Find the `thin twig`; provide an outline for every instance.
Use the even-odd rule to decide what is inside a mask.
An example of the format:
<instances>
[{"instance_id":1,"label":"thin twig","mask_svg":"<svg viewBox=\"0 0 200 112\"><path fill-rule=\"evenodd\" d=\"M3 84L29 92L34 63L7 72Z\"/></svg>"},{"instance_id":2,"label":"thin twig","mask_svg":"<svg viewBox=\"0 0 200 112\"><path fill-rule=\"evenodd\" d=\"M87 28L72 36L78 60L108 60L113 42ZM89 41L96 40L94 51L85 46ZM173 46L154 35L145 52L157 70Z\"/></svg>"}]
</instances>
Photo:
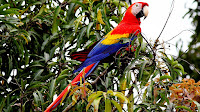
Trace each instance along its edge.
<instances>
[{"instance_id":1,"label":"thin twig","mask_svg":"<svg viewBox=\"0 0 200 112\"><path fill-rule=\"evenodd\" d=\"M174 0L173 0L171 6L171 8L169 9L171 9L167 19L159 35L156 40L158 40L160 37L165 28L168 21L172 13L174 6Z\"/></svg>"},{"instance_id":2,"label":"thin twig","mask_svg":"<svg viewBox=\"0 0 200 112\"><path fill-rule=\"evenodd\" d=\"M91 84L93 85L97 83L97 82L100 78L100 77L105 75L107 71L107 69L106 69L98 76L97 77Z\"/></svg>"},{"instance_id":3,"label":"thin twig","mask_svg":"<svg viewBox=\"0 0 200 112\"><path fill-rule=\"evenodd\" d=\"M179 58L177 59L185 62L194 68L195 71L200 75L200 71L199 73L198 69L195 68L195 66L190 63L186 60Z\"/></svg>"},{"instance_id":4,"label":"thin twig","mask_svg":"<svg viewBox=\"0 0 200 112\"><path fill-rule=\"evenodd\" d=\"M69 112L67 111L71 110L71 107L72 109L75 105L76 104L72 105L73 102L69 104L62 112ZM77 103L76 101L77 104L81 99L80 95L77 99Z\"/></svg>"},{"instance_id":5,"label":"thin twig","mask_svg":"<svg viewBox=\"0 0 200 112\"><path fill-rule=\"evenodd\" d=\"M195 37L194 40L196 39L196 42L195 40L194 45L199 41L199 37L198 39L197 35L194 34ZM186 55L187 51L191 48L189 48L183 52L179 57L182 57L185 53ZM177 57L177 59L178 59L178 58Z\"/></svg>"},{"instance_id":6,"label":"thin twig","mask_svg":"<svg viewBox=\"0 0 200 112\"><path fill-rule=\"evenodd\" d=\"M150 45L149 43L145 37L141 34L142 38L147 42L147 44L150 48L153 53L154 59L153 60L153 64L155 62L155 58L156 54L154 51L152 45L151 47L151 43Z\"/></svg>"},{"instance_id":7,"label":"thin twig","mask_svg":"<svg viewBox=\"0 0 200 112\"><path fill-rule=\"evenodd\" d=\"M172 41L171 40L178 36L182 33L186 31L188 31L194 34L196 33L189 29L185 29L187 30L182 30L181 32L174 36L170 39L164 42Z\"/></svg>"},{"instance_id":8,"label":"thin twig","mask_svg":"<svg viewBox=\"0 0 200 112\"><path fill-rule=\"evenodd\" d=\"M7 79L2 76L0 76L0 78L2 78L4 80L8 83ZM18 86L18 84L13 82L14 81L10 81L10 83L11 83Z\"/></svg>"}]
</instances>

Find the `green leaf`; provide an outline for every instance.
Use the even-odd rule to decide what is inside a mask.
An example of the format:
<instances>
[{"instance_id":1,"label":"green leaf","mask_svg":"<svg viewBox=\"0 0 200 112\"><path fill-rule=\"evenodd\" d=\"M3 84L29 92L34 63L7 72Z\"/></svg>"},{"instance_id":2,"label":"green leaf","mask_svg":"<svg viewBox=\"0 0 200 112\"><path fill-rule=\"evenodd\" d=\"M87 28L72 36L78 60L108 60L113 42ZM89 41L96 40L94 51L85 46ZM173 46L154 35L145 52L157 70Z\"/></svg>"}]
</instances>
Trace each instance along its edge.
<instances>
[{"instance_id":1,"label":"green leaf","mask_svg":"<svg viewBox=\"0 0 200 112\"><path fill-rule=\"evenodd\" d=\"M86 108L86 112L87 112L87 111L94 100L90 100L87 105Z\"/></svg>"},{"instance_id":2,"label":"green leaf","mask_svg":"<svg viewBox=\"0 0 200 112\"><path fill-rule=\"evenodd\" d=\"M2 9L9 7L11 5L9 4L5 4L1 6L0 7L0 12L4 10Z\"/></svg>"},{"instance_id":3,"label":"green leaf","mask_svg":"<svg viewBox=\"0 0 200 112\"><path fill-rule=\"evenodd\" d=\"M1 100L0 105L0 111L3 112L3 109L6 104L5 101L6 103L7 96L5 99L4 96Z\"/></svg>"},{"instance_id":4,"label":"green leaf","mask_svg":"<svg viewBox=\"0 0 200 112\"><path fill-rule=\"evenodd\" d=\"M114 16L111 16L111 19L115 21L117 23L119 23L120 22L118 17Z\"/></svg>"},{"instance_id":5,"label":"green leaf","mask_svg":"<svg viewBox=\"0 0 200 112\"><path fill-rule=\"evenodd\" d=\"M40 102L41 100L42 112L44 109L44 105L43 107L44 101L43 96L40 91L37 90L37 92L39 96Z\"/></svg>"},{"instance_id":6,"label":"green leaf","mask_svg":"<svg viewBox=\"0 0 200 112\"><path fill-rule=\"evenodd\" d=\"M41 1L37 1L37 2L32 3L35 5L41 5L43 3Z\"/></svg>"},{"instance_id":7,"label":"green leaf","mask_svg":"<svg viewBox=\"0 0 200 112\"><path fill-rule=\"evenodd\" d=\"M120 79L120 84L119 82L120 86L119 85L120 89L120 90L125 91L126 89L126 87L127 81L125 77L124 77Z\"/></svg>"},{"instance_id":8,"label":"green leaf","mask_svg":"<svg viewBox=\"0 0 200 112\"><path fill-rule=\"evenodd\" d=\"M130 84L131 80L132 82L132 76L131 78L132 74L131 73L133 72L129 71L127 74L127 79L126 77L127 83L127 85Z\"/></svg>"},{"instance_id":9,"label":"green leaf","mask_svg":"<svg viewBox=\"0 0 200 112\"><path fill-rule=\"evenodd\" d=\"M113 91L111 90L109 90L108 89L107 94L113 95Z\"/></svg>"},{"instance_id":10,"label":"green leaf","mask_svg":"<svg viewBox=\"0 0 200 112\"><path fill-rule=\"evenodd\" d=\"M100 98L96 98L93 102L94 106L94 112L98 112L99 104L102 97L98 97Z\"/></svg>"},{"instance_id":11,"label":"green leaf","mask_svg":"<svg viewBox=\"0 0 200 112\"><path fill-rule=\"evenodd\" d=\"M83 17L86 17L84 15L79 17L74 21L75 23L75 32L77 32L79 25Z\"/></svg>"},{"instance_id":12,"label":"green leaf","mask_svg":"<svg viewBox=\"0 0 200 112\"><path fill-rule=\"evenodd\" d=\"M88 101L92 100L93 98L93 100L102 95L103 91L98 91L96 92L95 92L88 97Z\"/></svg>"},{"instance_id":13,"label":"green leaf","mask_svg":"<svg viewBox=\"0 0 200 112\"><path fill-rule=\"evenodd\" d=\"M146 65L148 61L144 60L144 63L143 61L141 68L140 66L139 75L139 79L138 77L139 81L142 81L143 74L145 66Z\"/></svg>"},{"instance_id":14,"label":"green leaf","mask_svg":"<svg viewBox=\"0 0 200 112\"><path fill-rule=\"evenodd\" d=\"M160 81L166 79L170 79L172 82L173 78L172 77L168 75L165 75L160 77Z\"/></svg>"},{"instance_id":15,"label":"green leaf","mask_svg":"<svg viewBox=\"0 0 200 112\"><path fill-rule=\"evenodd\" d=\"M85 42L85 39L83 37L85 34L87 28L85 27L83 28L82 28L78 37L78 40L77 47L82 47L79 45L81 45L84 40Z\"/></svg>"},{"instance_id":16,"label":"green leaf","mask_svg":"<svg viewBox=\"0 0 200 112\"><path fill-rule=\"evenodd\" d=\"M87 37L89 38L90 31L92 26L93 26L94 22L90 22L87 28Z\"/></svg>"},{"instance_id":17,"label":"green leaf","mask_svg":"<svg viewBox=\"0 0 200 112\"><path fill-rule=\"evenodd\" d=\"M128 105L128 112L133 112L134 106L134 101L133 94L131 94L128 98L130 102Z\"/></svg>"},{"instance_id":18,"label":"green leaf","mask_svg":"<svg viewBox=\"0 0 200 112\"><path fill-rule=\"evenodd\" d=\"M152 77L153 79L155 77L160 73L158 69L159 69L159 68L155 70L154 71Z\"/></svg>"},{"instance_id":19,"label":"green leaf","mask_svg":"<svg viewBox=\"0 0 200 112\"><path fill-rule=\"evenodd\" d=\"M141 45L141 50L145 52L147 43L143 42Z\"/></svg>"},{"instance_id":20,"label":"green leaf","mask_svg":"<svg viewBox=\"0 0 200 112\"><path fill-rule=\"evenodd\" d=\"M177 78L176 77L172 68L170 64L168 63L172 63L170 61L165 58L162 58L165 63L169 69L170 71L170 73L173 79Z\"/></svg>"},{"instance_id":21,"label":"green leaf","mask_svg":"<svg viewBox=\"0 0 200 112\"><path fill-rule=\"evenodd\" d=\"M139 112L139 111L141 107L136 107L138 108L135 108L133 112Z\"/></svg>"},{"instance_id":22,"label":"green leaf","mask_svg":"<svg viewBox=\"0 0 200 112\"><path fill-rule=\"evenodd\" d=\"M75 0L70 1L73 3L79 4L82 8L87 9L87 6L84 4L82 4L84 3L79 1Z\"/></svg>"},{"instance_id":23,"label":"green leaf","mask_svg":"<svg viewBox=\"0 0 200 112\"><path fill-rule=\"evenodd\" d=\"M53 99L53 97L55 89L55 85L56 79L53 79L50 84L49 92L50 94L50 98Z\"/></svg>"},{"instance_id":24,"label":"green leaf","mask_svg":"<svg viewBox=\"0 0 200 112\"><path fill-rule=\"evenodd\" d=\"M106 99L105 102L105 112L111 112L112 108L111 103L109 99Z\"/></svg>"},{"instance_id":25,"label":"green leaf","mask_svg":"<svg viewBox=\"0 0 200 112\"><path fill-rule=\"evenodd\" d=\"M27 85L27 80L25 80L21 79L21 87L24 91L25 88L26 83Z\"/></svg>"},{"instance_id":26,"label":"green leaf","mask_svg":"<svg viewBox=\"0 0 200 112\"><path fill-rule=\"evenodd\" d=\"M46 63L48 61L50 56L49 55L48 53L44 52L44 59Z\"/></svg>"},{"instance_id":27,"label":"green leaf","mask_svg":"<svg viewBox=\"0 0 200 112\"><path fill-rule=\"evenodd\" d=\"M126 72L133 68L133 66L134 66L136 61L141 58L145 56L139 56L135 58L131 61L131 62L125 69L124 71Z\"/></svg>"},{"instance_id":28,"label":"green leaf","mask_svg":"<svg viewBox=\"0 0 200 112\"><path fill-rule=\"evenodd\" d=\"M45 69L39 69L34 75L34 79L32 80L39 80L42 76L41 75L44 70Z\"/></svg>"},{"instance_id":29,"label":"green leaf","mask_svg":"<svg viewBox=\"0 0 200 112\"><path fill-rule=\"evenodd\" d=\"M140 43L141 45L143 43L143 39L141 35L142 34L138 34L137 36Z\"/></svg>"},{"instance_id":30,"label":"green leaf","mask_svg":"<svg viewBox=\"0 0 200 112\"><path fill-rule=\"evenodd\" d=\"M24 56L25 60L25 64L26 66L29 62L29 54L26 48L25 49L25 55Z\"/></svg>"},{"instance_id":31,"label":"green leaf","mask_svg":"<svg viewBox=\"0 0 200 112\"><path fill-rule=\"evenodd\" d=\"M77 95L74 94L72 97L72 105L75 105L77 101ZM66 97L66 96L65 95L65 97Z\"/></svg>"},{"instance_id":32,"label":"green leaf","mask_svg":"<svg viewBox=\"0 0 200 112\"><path fill-rule=\"evenodd\" d=\"M54 46L51 50L49 56L50 59L54 57L52 56L56 55L54 54L56 49L57 49L58 46Z\"/></svg>"},{"instance_id":33,"label":"green leaf","mask_svg":"<svg viewBox=\"0 0 200 112\"><path fill-rule=\"evenodd\" d=\"M177 62L179 61L172 61L171 65L173 66L179 63Z\"/></svg>"},{"instance_id":34,"label":"green leaf","mask_svg":"<svg viewBox=\"0 0 200 112\"><path fill-rule=\"evenodd\" d=\"M119 92L113 92L113 96L116 96L121 99L125 101L125 103L129 103L129 100L123 93Z\"/></svg>"},{"instance_id":35,"label":"green leaf","mask_svg":"<svg viewBox=\"0 0 200 112\"><path fill-rule=\"evenodd\" d=\"M70 16L72 16L73 12L73 10L76 4L75 3L71 3L69 6L69 9L67 11L67 19L71 19Z\"/></svg>"},{"instance_id":36,"label":"green leaf","mask_svg":"<svg viewBox=\"0 0 200 112\"><path fill-rule=\"evenodd\" d=\"M0 15L13 14L18 14L20 13L16 10L20 10L16 8L10 8L4 11L0 11Z\"/></svg>"},{"instance_id":37,"label":"green leaf","mask_svg":"<svg viewBox=\"0 0 200 112\"><path fill-rule=\"evenodd\" d=\"M60 76L64 74L66 74L70 71L72 70L70 69L65 69L64 71L63 69L59 75Z\"/></svg>"},{"instance_id":38,"label":"green leaf","mask_svg":"<svg viewBox=\"0 0 200 112\"><path fill-rule=\"evenodd\" d=\"M189 107L183 106L177 106L174 108L178 109L176 108L184 109L190 112L192 112L192 111Z\"/></svg>"},{"instance_id":39,"label":"green leaf","mask_svg":"<svg viewBox=\"0 0 200 112\"><path fill-rule=\"evenodd\" d=\"M177 68L181 70L182 72L183 73L184 73L184 69L182 65L181 64L177 64L172 67Z\"/></svg>"},{"instance_id":40,"label":"green leaf","mask_svg":"<svg viewBox=\"0 0 200 112\"><path fill-rule=\"evenodd\" d=\"M24 102L22 108L22 112L25 112L26 103L28 102L28 100Z\"/></svg>"},{"instance_id":41,"label":"green leaf","mask_svg":"<svg viewBox=\"0 0 200 112\"><path fill-rule=\"evenodd\" d=\"M177 75L182 76L182 71L179 69L173 69L175 74L179 74Z\"/></svg>"},{"instance_id":42,"label":"green leaf","mask_svg":"<svg viewBox=\"0 0 200 112\"><path fill-rule=\"evenodd\" d=\"M39 97L36 93L35 91L33 94L34 98L34 102L35 102L38 107L39 105Z\"/></svg>"},{"instance_id":43,"label":"green leaf","mask_svg":"<svg viewBox=\"0 0 200 112\"><path fill-rule=\"evenodd\" d=\"M86 111L87 111L94 100L98 98L98 97L102 95L103 91L98 91L92 94L88 97L88 103L86 107Z\"/></svg>"},{"instance_id":44,"label":"green leaf","mask_svg":"<svg viewBox=\"0 0 200 112\"><path fill-rule=\"evenodd\" d=\"M23 57L24 54L24 47L22 42L19 42L21 53Z\"/></svg>"},{"instance_id":45,"label":"green leaf","mask_svg":"<svg viewBox=\"0 0 200 112\"><path fill-rule=\"evenodd\" d=\"M170 105L170 103L168 97L167 98L165 93L160 93L161 99L162 97L161 101L159 101L160 104L164 104L162 103L167 102L168 105Z\"/></svg>"},{"instance_id":46,"label":"green leaf","mask_svg":"<svg viewBox=\"0 0 200 112\"><path fill-rule=\"evenodd\" d=\"M117 101L111 100L112 104L116 107L119 112L122 112L122 107L120 106L121 105L116 102Z\"/></svg>"},{"instance_id":47,"label":"green leaf","mask_svg":"<svg viewBox=\"0 0 200 112\"><path fill-rule=\"evenodd\" d=\"M43 12L46 6L44 3L43 5L40 9L38 14L37 15L33 17L33 19L37 18L37 16L41 15Z\"/></svg>"},{"instance_id":48,"label":"green leaf","mask_svg":"<svg viewBox=\"0 0 200 112\"><path fill-rule=\"evenodd\" d=\"M112 84L111 79L110 77L106 77L105 84L106 84L106 88L107 88L111 85L109 84Z\"/></svg>"},{"instance_id":49,"label":"green leaf","mask_svg":"<svg viewBox=\"0 0 200 112\"><path fill-rule=\"evenodd\" d=\"M139 54L141 49L141 45L139 45L136 49L135 54L135 58L138 57Z\"/></svg>"},{"instance_id":50,"label":"green leaf","mask_svg":"<svg viewBox=\"0 0 200 112\"><path fill-rule=\"evenodd\" d=\"M44 85L44 83L37 81L33 81L35 82L31 82L31 83L28 87L27 85L27 90L37 89L37 88L41 87L45 88L46 87L42 85Z\"/></svg>"},{"instance_id":51,"label":"green leaf","mask_svg":"<svg viewBox=\"0 0 200 112\"><path fill-rule=\"evenodd\" d=\"M65 75L59 75L56 79L56 84L57 84L62 80L67 78L69 76Z\"/></svg>"},{"instance_id":52,"label":"green leaf","mask_svg":"<svg viewBox=\"0 0 200 112\"><path fill-rule=\"evenodd\" d=\"M55 9L53 21L52 30L52 34L55 35L57 33L58 29L58 24L59 20L58 17L57 17L60 12L61 8L60 6L56 6L58 7Z\"/></svg>"},{"instance_id":53,"label":"green leaf","mask_svg":"<svg viewBox=\"0 0 200 112\"><path fill-rule=\"evenodd\" d=\"M2 54L6 52L6 50L4 49L2 50L0 50L0 54Z\"/></svg>"}]
</instances>

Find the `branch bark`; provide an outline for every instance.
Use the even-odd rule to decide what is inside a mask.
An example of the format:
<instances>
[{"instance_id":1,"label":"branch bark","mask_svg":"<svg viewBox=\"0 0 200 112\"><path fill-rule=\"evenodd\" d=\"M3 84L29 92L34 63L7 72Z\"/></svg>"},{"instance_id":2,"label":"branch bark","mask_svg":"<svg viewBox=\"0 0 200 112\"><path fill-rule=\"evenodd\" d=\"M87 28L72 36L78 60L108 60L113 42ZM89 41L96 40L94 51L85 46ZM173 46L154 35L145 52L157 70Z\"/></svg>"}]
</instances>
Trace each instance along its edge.
<instances>
[{"instance_id":1,"label":"branch bark","mask_svg":"<svg viewBox=\"0 0 200 112\"><path fill-rule=\"evenodd\" d=\"M70 108L72 108L77 104L72 105L72 103L71 103L61 112L68 112L68 111L72 109ZM76 103L77 103L81 100L81 96L79 96Z\"/></svg>"}]
</instances>

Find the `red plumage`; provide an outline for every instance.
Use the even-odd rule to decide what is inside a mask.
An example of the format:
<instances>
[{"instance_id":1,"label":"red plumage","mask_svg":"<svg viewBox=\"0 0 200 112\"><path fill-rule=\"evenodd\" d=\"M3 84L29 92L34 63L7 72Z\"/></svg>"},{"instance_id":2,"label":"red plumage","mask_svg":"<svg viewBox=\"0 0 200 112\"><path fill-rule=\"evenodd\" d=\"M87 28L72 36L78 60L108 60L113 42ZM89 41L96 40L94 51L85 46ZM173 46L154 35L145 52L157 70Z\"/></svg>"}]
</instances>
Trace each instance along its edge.
<instances>
[{"instance_id":1,"label":"red plumage","mask_svg":"<svg viewBox=\"0 0 200 112\"><path fill-rule=\"evenodd\" d=\"M71 59L83 62L86 60L88 54L98 42L98 41L94 43L87 49L82 50L84 51L74 52L70 55L70 57Z\"/></svg>"}]
</instances>

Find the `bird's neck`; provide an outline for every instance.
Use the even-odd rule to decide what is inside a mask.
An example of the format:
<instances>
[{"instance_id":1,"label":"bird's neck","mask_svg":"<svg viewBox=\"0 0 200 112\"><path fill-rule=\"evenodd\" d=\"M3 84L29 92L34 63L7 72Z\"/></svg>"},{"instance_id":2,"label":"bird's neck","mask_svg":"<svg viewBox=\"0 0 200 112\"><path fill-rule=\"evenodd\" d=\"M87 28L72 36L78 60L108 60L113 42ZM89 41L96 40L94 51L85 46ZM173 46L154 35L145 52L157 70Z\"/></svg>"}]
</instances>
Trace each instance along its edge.
<instances>
[{"instance_id":1,"label":"bird's neck","mask_svg":"<svg viewBox=\"0 0 200 112\"><path fill-rule=\"evenodd\" d=\"M120 23L128 23L134 25L140 25L140 23L141 23L139 18L136 18L133 14L127 13L126 13L123 19Z\"/></svg>"}]
</instances>

